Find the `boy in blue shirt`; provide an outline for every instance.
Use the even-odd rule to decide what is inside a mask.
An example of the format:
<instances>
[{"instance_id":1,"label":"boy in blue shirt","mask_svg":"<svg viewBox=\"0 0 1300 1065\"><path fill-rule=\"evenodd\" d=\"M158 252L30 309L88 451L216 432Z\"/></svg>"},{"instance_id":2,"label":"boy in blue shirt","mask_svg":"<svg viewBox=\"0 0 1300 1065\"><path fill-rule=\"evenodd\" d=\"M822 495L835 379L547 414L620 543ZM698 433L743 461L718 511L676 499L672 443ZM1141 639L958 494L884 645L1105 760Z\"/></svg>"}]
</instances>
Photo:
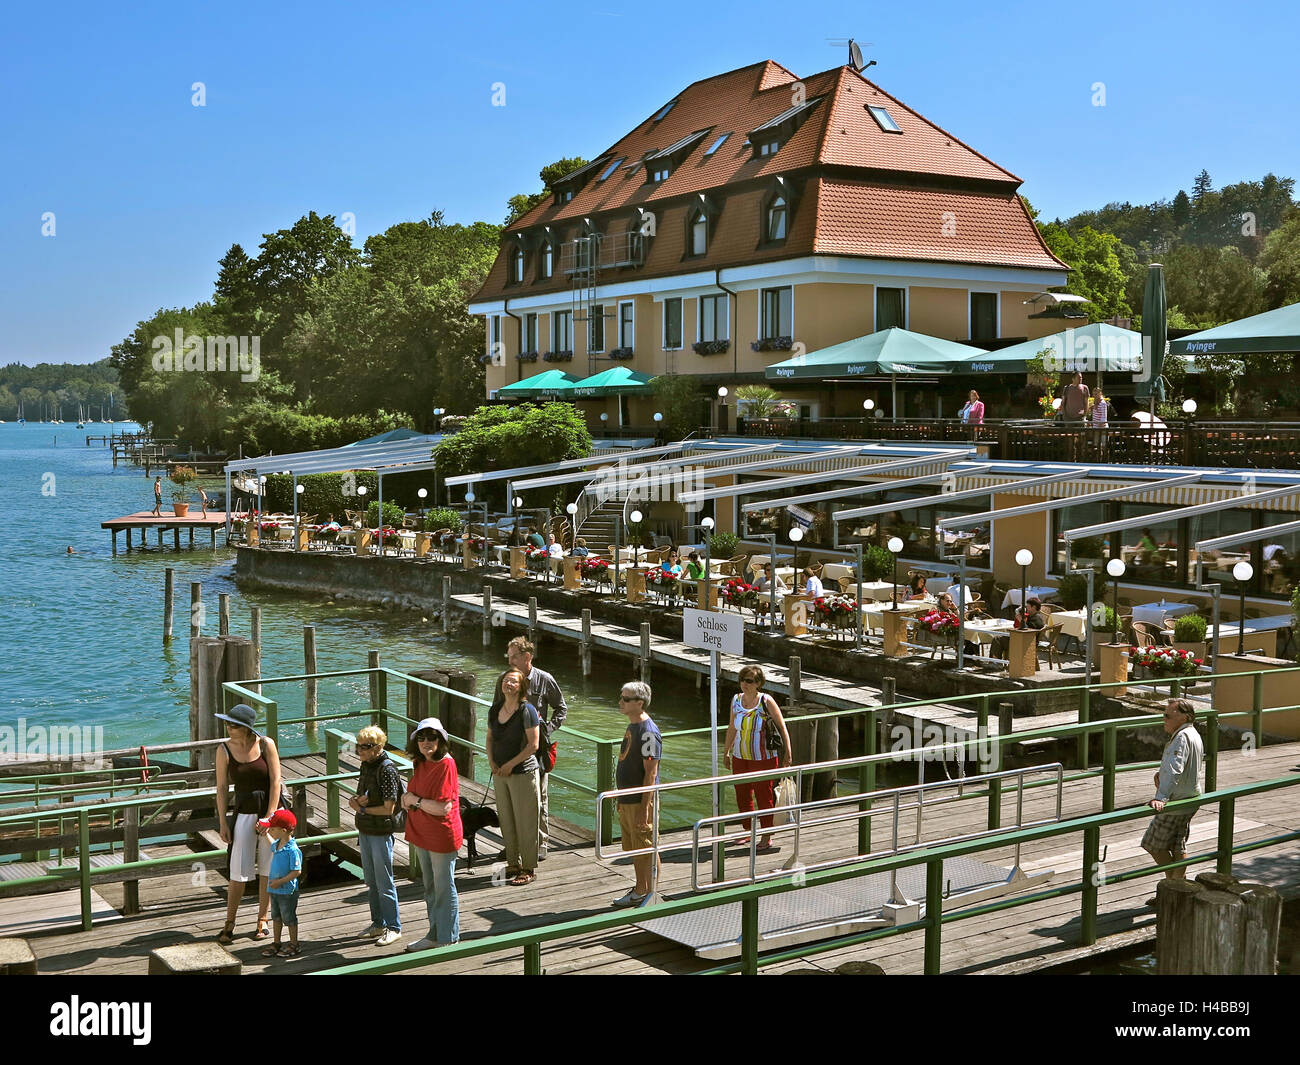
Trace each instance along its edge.
<instances>
[{"instance_id":1,"label":"boy in blue shirt","mask_svg":"<svg viewBox=\"0 0 1300 1065\"><path fill-rule=\"evenodd\" d=\"M267 831L273 841L267 886L270 899L275 941L261 950L263 956L295 957L299 954L297 908L299 893L298 879L302 870L302 853L293 836L297 824L295 815L287 809L279 809L268 819L258 820L258 828ZM281 946L282 929L287 926L289 933L289 944Z\"/></svg>"}]
</instances>

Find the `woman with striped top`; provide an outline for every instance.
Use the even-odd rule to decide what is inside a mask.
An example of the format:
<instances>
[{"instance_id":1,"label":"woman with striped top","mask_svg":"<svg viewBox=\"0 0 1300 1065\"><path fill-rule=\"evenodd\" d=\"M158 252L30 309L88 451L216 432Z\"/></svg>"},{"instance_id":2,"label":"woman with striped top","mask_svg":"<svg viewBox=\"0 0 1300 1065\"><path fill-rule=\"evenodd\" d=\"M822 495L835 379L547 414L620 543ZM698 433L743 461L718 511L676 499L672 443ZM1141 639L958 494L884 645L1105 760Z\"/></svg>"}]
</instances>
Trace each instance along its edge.
<instances>
[{"instance_id":1,"label":"woman with striped top","mask_svg":"<svg viewBox=\"0 0 1300 1065\"><path fill-rule=\"evenodd\" d=\"M742 689L732 700L727 734L725 762L735 775L791 765L791 743L785 723L775 699L761 690L766 676L758 666L748 665L740 670L739 679ZM775 805L774 780L768 779L735 784L738 810L746 812L756 809L769 810ZM764 833L757 845L757 853L769 853L778 850L771 842L772 814L759 817ZM781 753L769 751L764 736L765 719L770 718L782 737L783 747Z\"/></svg>"}]
</instances>

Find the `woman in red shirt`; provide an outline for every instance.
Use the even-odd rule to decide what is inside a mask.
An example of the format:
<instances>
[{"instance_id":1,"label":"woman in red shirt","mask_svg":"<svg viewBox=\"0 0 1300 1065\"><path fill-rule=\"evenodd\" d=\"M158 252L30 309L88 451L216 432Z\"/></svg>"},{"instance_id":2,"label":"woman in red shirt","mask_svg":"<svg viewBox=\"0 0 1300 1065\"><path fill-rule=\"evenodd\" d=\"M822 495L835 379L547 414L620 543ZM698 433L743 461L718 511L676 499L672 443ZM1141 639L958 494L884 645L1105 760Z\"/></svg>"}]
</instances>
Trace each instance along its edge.
<instances>
[{"instance_id":1,"label":"woman in red shirt","mask_svg":"<svg viewBox=\"0 0 1300 1065\"><path fill-rule=\"evenodd\" d=\"M408 951L426 950L436 946L456 943L459 938L459 908L454 876L457 853L463 841L457 768L451 755L449 735L438 718L422 719L409 739L407 750L414 764L408 790L402 797L402 806L408 810L405 837L421 868L429 926L428 935L407 947Z\"/></svg>"}]
</instances>

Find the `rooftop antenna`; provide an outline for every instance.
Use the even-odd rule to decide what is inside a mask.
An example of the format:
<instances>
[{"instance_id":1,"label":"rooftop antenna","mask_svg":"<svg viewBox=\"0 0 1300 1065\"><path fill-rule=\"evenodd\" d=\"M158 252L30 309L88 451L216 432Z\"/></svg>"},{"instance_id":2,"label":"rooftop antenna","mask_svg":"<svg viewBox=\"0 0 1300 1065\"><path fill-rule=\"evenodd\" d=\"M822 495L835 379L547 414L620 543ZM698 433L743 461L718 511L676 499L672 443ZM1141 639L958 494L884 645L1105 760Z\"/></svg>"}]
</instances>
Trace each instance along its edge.
<instances>
[{"instance_id":1,"label":"rooftop antenna","mask_svg":"<svg viewBox=\"0 0 1300 1065\"><path fill-rule=\"evenodd\" d=\"M849 60L851 66L859 73L877 64L875 60L864 63L861 47L853 38L846 39L827 39L827 43L837 46L848 46ZM867 41L867 47L871 47L872 43Z\"/></svg>"}]
</instances>

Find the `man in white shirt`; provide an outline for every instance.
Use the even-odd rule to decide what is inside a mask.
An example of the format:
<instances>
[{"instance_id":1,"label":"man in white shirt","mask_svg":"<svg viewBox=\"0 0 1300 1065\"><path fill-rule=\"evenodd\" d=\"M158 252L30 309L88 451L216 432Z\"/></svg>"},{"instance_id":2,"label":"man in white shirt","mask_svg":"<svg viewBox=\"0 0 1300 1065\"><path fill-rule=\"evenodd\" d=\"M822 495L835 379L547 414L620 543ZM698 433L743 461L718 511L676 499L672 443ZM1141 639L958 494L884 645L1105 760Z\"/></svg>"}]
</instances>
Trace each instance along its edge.
<instances>
[{"instance_id":1,"label":"man in white shirt","mask_svg":"<svg viewBox=\"0 0 1300 1065\"><path fill-rule=\"evenodd\" d=\"M822 597L824 594L822 583L811 566L802 571L805 578L804 599L810 602Z\"/></svg>"},{"instance_id":2,"label":"man in white shirt","mask_svg":"<svg viewBox=\"0 0 1300 1065\"><path fill-rule=\"evenodd\" d=\"M1140 844L1152 857L1158 866L1185 859L1190 822L1196 810L1163 811L1166 802L1200 795L1204 750L1202 738L1195 728L1195 710L1185 699L1169 699L1163 717L1164 732L1170 737L1164 750L1160 769L1155 775L1156 795L1148 804L1156 813ZM1186 879L1186 871L1185 867L1164 872L1167 879ZM1149 906L1156 905L1155 897L1147 900Z\"/></svg>"}]
</instances>

